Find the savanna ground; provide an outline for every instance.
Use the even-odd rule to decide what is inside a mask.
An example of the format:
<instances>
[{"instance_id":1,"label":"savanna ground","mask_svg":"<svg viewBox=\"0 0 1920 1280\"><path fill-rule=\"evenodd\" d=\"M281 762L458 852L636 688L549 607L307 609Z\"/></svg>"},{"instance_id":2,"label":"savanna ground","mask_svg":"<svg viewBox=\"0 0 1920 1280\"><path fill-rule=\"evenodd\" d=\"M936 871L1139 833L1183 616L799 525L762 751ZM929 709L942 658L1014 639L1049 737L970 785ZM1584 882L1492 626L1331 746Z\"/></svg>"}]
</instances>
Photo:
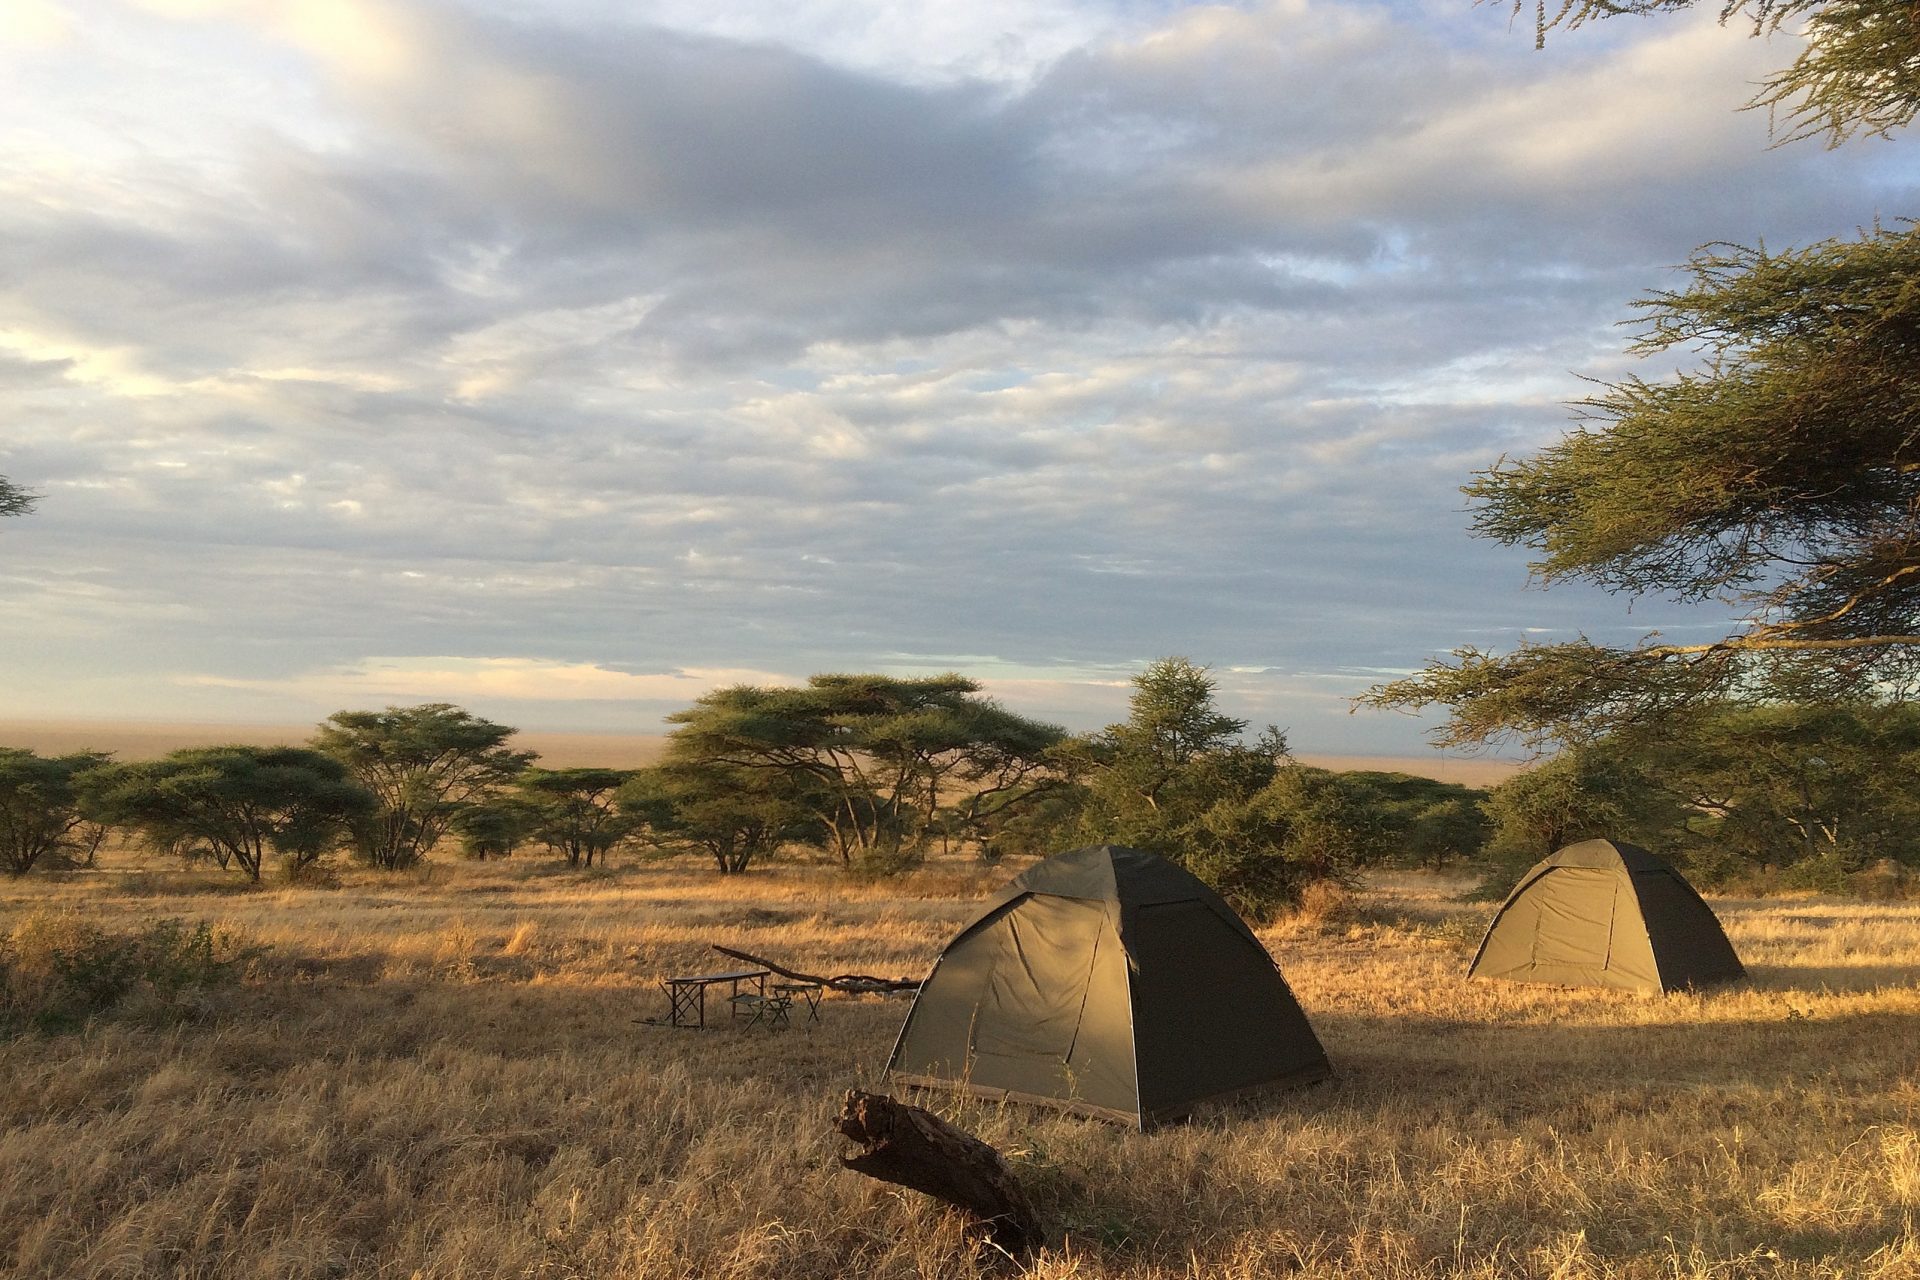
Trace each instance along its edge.
<instances>
[{"instance_id":1,"label":"savanna ground","mask_svg":"<svg viewBox=\"0 0 1920 1280\"><path fill-rule=\"evenodd\" d=\"M0 1048L0 1273L24 1276L266 1276L949 1277L1008 1270L929 1201L838 1169L830 1121L847 1086L876 1086L906 1002L830 997L812 1030L663 1029L659 976L728 966L708 944L730 944L819 971L918 975L1006 870L954 863L893 884L853 885L826 868L781 867L726 881L690 864L628 864L583 876L544 861L518 860L388 877L349 872L339 887L246 890L213 874L152 867L0 882L0 932L79 919L123 930L163 917L213 921L264 947L244 979L191 1012L133 1006L66 1035L18 1035ZM1488 905L1457 902L1458 883L1408 875L1380 879L1346 908L1263 931L1334 1060L1338 1078L1145 1135L1040 1111L945 1097L929 1105L1009 1153L1060 1236L1036 1276L1920 1277L1920 904L1715 900L1755 979L1748 987L1659 999L1460 980Z\"/></svg>"}]
</instances>

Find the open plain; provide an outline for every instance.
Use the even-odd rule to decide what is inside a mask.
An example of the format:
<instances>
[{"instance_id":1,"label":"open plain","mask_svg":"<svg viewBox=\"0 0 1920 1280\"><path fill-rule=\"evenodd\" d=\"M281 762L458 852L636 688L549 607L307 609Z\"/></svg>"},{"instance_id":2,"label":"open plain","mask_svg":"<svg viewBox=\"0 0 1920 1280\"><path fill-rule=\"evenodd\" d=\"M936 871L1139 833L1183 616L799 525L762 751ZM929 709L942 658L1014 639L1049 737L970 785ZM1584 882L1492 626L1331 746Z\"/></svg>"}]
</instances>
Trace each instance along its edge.
<instances>
[{"instance_id":1,"label":"open plain","mask_svg":"<svg viewBox=\"0 0 1920 1280\"><path fill-rule=\"evenodd\" d=\"M313 736L315 725L100 720L0 719L0 742L50 755L86 750L105 751L122 760L151 759L177 749L234 743L261 745L301 745ZM666 747L666 735L521 731L510 742L515 749L535 752L544 767L638 768L657 763ZM1431 751L1412 756L1345 755L1305 752L1296 755L1303 763L1329 769L1403 772L1481 788L1498 784L1524 767L1520 761L1489 756Z\"/></svg>"},{"instance_id":2,"label":"open plain","mask_svg":"<svg viewBox=\"0 0 1920 1280\"><path fill-rule=\"evenodd\" d=\"M212 921L257 951L243 980L186 1011L126 1008L67 1035L18 1035L0 1048L0 1272L23 1276L951 1277L1007 1269L932 1202L838 1169L830 1120L846 1087L876 1087L905 1002L829 997L813 1029L660 1028L662 975L727 966L709 944L737 946L816 971L919 975L1007 868L951 863L891 884L854 884L827 867L784 866L726 879L688 863L631 863L584 875L541 860L435 865L404 877L345 871L337 888L243 888L214 874L140 865L0 884L0 933L52 929L74 918L125 930L158 918ZM942 1097L930 1105L1009 1154L1058 1236L1031 1273L1045 1277L1908 1277L1920 1275L1920 906L1795 900L1714 900L1754 977L1750 986L1658 999L1460 980L1488 906L1457 901L1458 882L1407 874L1262 931L1326 1044L1338 1075L1331 1083L1243 1103L1149 1135L1036 1110Z\"/></svg>"}]
</instances>

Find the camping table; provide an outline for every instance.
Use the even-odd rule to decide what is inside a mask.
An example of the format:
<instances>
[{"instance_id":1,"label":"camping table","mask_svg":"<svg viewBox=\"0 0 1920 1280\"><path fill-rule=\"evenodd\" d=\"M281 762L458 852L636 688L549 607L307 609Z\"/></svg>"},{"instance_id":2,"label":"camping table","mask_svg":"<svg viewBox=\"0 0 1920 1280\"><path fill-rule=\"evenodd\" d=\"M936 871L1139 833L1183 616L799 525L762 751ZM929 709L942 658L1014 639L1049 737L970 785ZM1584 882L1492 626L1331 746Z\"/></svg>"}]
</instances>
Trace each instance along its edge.
<instances>
[{"instance_id":1,"label":"camping table","mask_svg":"<svg viewBox=\"0 0 1920 1280\"><path fill-rule=\"evenodd\" d=\"M707 987L724 983L730 986L729 1000L739 995L742 982L753 982L756 995L764 997L766 980L770 971L762 968L736 970L722 973L668 977L660 983L669 996L670 1006L668 1023L673 1026L704 1027L704 997ZM734 1010L737 1017L739 1005L735 1002Z\"/></svg>"}]
</instances>

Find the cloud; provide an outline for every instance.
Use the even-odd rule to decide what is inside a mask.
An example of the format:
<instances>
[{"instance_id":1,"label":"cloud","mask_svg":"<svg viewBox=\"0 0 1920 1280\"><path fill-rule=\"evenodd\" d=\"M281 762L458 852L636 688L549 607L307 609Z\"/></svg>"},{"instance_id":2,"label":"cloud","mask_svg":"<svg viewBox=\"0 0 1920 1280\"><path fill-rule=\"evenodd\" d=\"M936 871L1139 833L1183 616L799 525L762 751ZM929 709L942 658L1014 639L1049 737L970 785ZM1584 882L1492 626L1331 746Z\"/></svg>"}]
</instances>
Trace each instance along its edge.
<instances>
[{"instance_id":1,"label":"cloud","mask_svg":"<svg viewBox=\"0 0 1920 1280\"><path fill-rule=\"evenodd\" d=\"M1238 711L1351 747L1377 731L1402 749L1418 727L1345 716L1355 668L1403 669L1483 628L1591 629L1620 620L1619 603L1580 590L1526 593L1523 556L1468 540L1457 487L1471 471L1559 432L1583 374L1619 377L1625 305L1713 236L1786 244L1845 232L1913 192L1906 148L1767 151L1759 118L1734 112L1758 70L1790 52L1688 14L1606 26L1533 51L1486 16L1364 4L824 6L563 3L513 11L455 0L270 4L263 0L106 1L10 62L0 88L0 471L46 495L35 515L1 529L0 632L21 699L197 699L254 712L388 696L515 699L548 717L651 717L712 671L789 673L874 666L901 654L972 653L994 686L1083 727L1111 718L1128 672L1164 652L1264 672L1232 680ZM433 667L363 654L541 655ZM1629 622L1695 626L1696 613L1650 602Z\"/></svg>"},{"instance_id":2,"label":"cloud","mask_svg":"<svg viewBox=\"0 0 1920 1280\"><path fill-rule=\"evenodd\" d=\"M0 54L40 51L64 46L74 39L74 26L71 18L48 0L14 0L0 15Z\"/></svg>"},{"instance_id":3,"label":"cloud","mask_svg":"<svg viewBox=\"0 0 1920 1280\"><path fill-rule=\"evenodd\" d=\"M744 669L679 669L661 672L628 672L597 665L528 658L372 657L350 665L302 673L283 679L244 679L219 675L181 676L177 683L188 686L290 695L312 702L360 705L372 701L402 703L433 701L632 701L689 703L715 689L738 684L777 685L797 683L791 676Z\"/></svg>"}]
</instances>

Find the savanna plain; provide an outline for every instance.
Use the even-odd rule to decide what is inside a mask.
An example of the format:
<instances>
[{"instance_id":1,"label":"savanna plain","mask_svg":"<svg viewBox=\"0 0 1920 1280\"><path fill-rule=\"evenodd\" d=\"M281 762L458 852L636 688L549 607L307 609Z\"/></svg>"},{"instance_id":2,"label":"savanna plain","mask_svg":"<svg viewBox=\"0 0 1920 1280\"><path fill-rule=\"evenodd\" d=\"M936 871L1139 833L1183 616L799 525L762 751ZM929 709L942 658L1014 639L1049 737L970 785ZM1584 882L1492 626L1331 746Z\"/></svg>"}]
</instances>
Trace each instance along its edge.
<instances>
[{"instance_id":1,"label":"savanna plain","mask_svg":"<svg viewBox=\"0 0 1920 1280\"><path fill-rule=\"evenodd\" d=\"M113 845L96 869L0 880L0 937L10 941L14 980L88 930L121 937L200 925L229 982L135 996L77 1024L0 1038L0 1275L30 1277L964 1277L1017 1271L932 1201L840 1169L832 1120L847 1087L887 1088L880 1074L908 1005L904 999L827 997L818 1022L772 1032L716 1017L707 1031L666 1029L661 977L732 967L715 942L819 972L917 976L1018 865L942 859L900 880L863 884L825 866L777 865L726 878L695 862L631 860L583 873L542 858L436 863L406 874L343 869L329 883L259 887ZM1920 904L1802 898L1712 899L1753 978L1748 985L1660 999L1462 980L1492 904L1465 900L1466 878L1394 872L1261 929L1334 1061L1332 1082L1249 1100L1146 1135L1044 1111L939 1095L912 1098L1006 1152L1055 1234L1028 1272L1039 1277L1911 1277L1920 1265ZM205 726L120 732L50 724L10 728L42 751L100 744L137 758L207 735ZM570 736L531 745L564 763L644 763L658 741Z\"/></svg>"},{"instance_id":2,"label":"savanna plain","mask_svg":"<svg viewBox=\"0 0 1920 1280\"><path fill-rule=\"evenodd\" d=\"M584 875L541 860L437 864L399 878L349 870L334 886L245 889L214 874L147 865L128 849L103 869L0 884L0 931L31 939L75 925L134 931L162 918L206 923L245 967L237 982L163 1007L132 1002L67 1032L18 1034L0 1045L0 1272L22 1276L957 1277L1013 1271L932 1201L840 1169L831 1121L846 1087L875 1087L907 1005L901 999L828 997L817 1026L666 1029L660 977L727 966L715 942L819 971L919 975L1012 867L936 863L899 882L861 885L825 867L779 866L727 879L689 863L628 862ZM1713 900L1754 977L1750 985L1659 999L1461 980L1489 904L1460 901L1461 881L1401 872L1261 931L1323 1039L1338 1073L1330 1083L1247 1101L1147 1135L1043 1111L941 1096L917 1099L1006 1152L1057 1234L1035 1276L1567 1277L1920 1277L1920 905L1798 899Z\"/></svg>"}]
</instances>

